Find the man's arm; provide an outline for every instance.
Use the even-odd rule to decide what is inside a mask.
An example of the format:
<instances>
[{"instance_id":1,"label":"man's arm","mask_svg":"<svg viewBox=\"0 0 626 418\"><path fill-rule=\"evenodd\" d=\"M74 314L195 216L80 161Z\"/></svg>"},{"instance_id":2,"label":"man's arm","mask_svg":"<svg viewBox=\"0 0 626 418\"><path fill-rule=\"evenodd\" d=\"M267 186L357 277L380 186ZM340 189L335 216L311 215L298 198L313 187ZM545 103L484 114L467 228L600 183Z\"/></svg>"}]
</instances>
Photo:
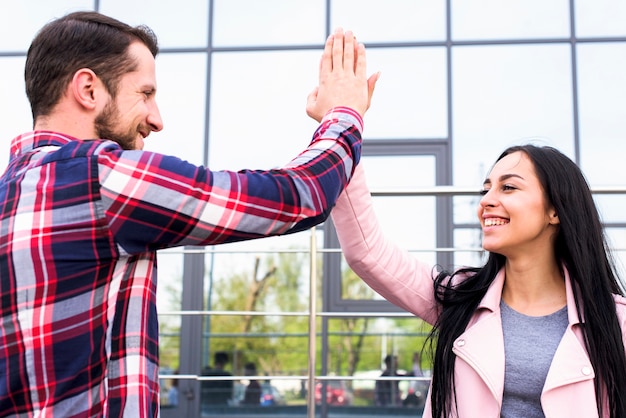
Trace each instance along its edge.
<instances>
[{"instance_id":1,"label":"man's arm","mask_svg":"<svg viewBox=\"0 0 626 418\"><path fill-rule=\"evenodd\" d=\"M284 168L272 170L247 170L239 172L225 171L215 172L186 163L176 158L153 153L113 150L101 153L99 160L100 188L108 224L116 239L128 253L133 253L172 246L216 244L300 231L322 222L327 218L339 195L349 181L360 156L361 147L362 115L369 105L373 83L365 78L365 52L363 47L357 47L351 35L338 31L326 43L320 70L320 86L309 100L307 111L310 115L325 111L309 147Z\"/></svg>"}]
</instances>

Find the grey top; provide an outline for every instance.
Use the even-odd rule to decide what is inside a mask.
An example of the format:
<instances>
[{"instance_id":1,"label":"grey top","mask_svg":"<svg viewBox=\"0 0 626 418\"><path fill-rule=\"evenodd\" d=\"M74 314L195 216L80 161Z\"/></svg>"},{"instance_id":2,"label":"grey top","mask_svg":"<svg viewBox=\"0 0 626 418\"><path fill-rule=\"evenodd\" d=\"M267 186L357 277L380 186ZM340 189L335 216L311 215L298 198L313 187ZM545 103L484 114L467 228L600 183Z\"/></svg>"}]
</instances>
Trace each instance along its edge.
<instances>
[{"instance_id":1,"label":"grey top","mask_svg":"<svg viewBox=\"0 0 626 418\"><path fill-rule=\"evenodd\" d=\"M538 317L524 315L514 310L502 301L500 302L505 352L505 370L503 403L501 411L501 418L545 418L540 401L542 390L554 355L568 325L567 306L552 314Z\"/></svg>"}]
</instances>

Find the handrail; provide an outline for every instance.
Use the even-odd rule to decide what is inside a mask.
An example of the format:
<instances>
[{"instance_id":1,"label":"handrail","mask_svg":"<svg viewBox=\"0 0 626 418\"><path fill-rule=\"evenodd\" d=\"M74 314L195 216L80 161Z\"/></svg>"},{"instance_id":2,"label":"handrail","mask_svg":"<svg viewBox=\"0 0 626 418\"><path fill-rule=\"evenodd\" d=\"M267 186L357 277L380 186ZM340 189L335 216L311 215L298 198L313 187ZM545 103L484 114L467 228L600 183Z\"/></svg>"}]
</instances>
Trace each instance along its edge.
<instances>
[{"instance_id":1,"label":"handrail","mask_svg":"<svg viewBox=\"0 0 626 418\"><path fill-rule=\"evenodd\" d=\"M335 312L317 311L317 255L327 253L341 253L341 248L317 248L315 227L310 229L311 235L309 248L267 249L223 249L219 246L190 247L161 250L160 252L169 254L186 253L215 254L258 254L291 253L310 254L309 284L309 309L305 311L279 312L273 311L178 310L159 311L159 316L259 316L309 317L308 344L308 370L306 375L246 376L216 376L160 374L160 379L186 379L202 381L215 380L243 380L247 379L280 380L293 380L306 381L309 388L315 387L316 382L331 381L365 381L369 380L414 381L429 381L431 377L401 376L380 376L370 377L356 376L316 375L317 333L316 319L320 317L340 318L345 317L394 317L399 318L414 317L410 312ZM448 186L437 186L433 188L384 190L370 192L374 196L480 196L475 188ZM439 252L480 252L484 250L479 247L436 247L430 248L409 249L409 252ZM607 195L626 194L626 186L602 186L592 188L592 193ZM309 390L307 394L307 418L316 418L315 391ZM626 248L613 247L613 251L626 251ZM476 221L476 228L481 227Z\"/></svg>"}]
</instances>

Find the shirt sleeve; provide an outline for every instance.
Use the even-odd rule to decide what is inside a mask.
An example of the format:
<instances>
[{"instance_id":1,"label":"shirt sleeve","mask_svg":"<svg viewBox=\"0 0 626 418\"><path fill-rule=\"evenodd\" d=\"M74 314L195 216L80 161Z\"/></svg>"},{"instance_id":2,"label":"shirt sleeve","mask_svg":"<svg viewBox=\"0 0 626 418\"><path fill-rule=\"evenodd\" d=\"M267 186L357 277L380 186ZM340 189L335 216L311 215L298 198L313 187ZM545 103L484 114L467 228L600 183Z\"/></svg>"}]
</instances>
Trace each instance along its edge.
<instances>
[{"instance_id":1,"label":"shirt sleeve","mask_svg":"<svg viewBox=\"0 0 626 418\"><path fill-rule=\"evenodd\" d=\"M363 168L359 164L349 185L339 198L331 215L343 253L348 264L358 276L380 295L390 302L403 309L416 315L432 325L436 319L439 307L434 298L433 267L419 261L407 251L394 244L384 235L375 213Z\"/></svg>"},{"instance_id":2,"label":"shirt sleeve","mask_svg":"<svg viewBox=\"0 0 626 418\"><path fill-rule=\"evenodd\" d=\"M308 147L285 167L269 170L211 171L207 168L196 166L175 157L144 151L124 151L114 145L98 154L98 174L105 218L116 242L126 253L133 254L175 246L190 245L210 245L302 231L322 222L327 218L339 195L349 181L360 158L361 146L362 119L358 113L348 108L334 108L326 114Z\"/></svg>"}]
</instances>

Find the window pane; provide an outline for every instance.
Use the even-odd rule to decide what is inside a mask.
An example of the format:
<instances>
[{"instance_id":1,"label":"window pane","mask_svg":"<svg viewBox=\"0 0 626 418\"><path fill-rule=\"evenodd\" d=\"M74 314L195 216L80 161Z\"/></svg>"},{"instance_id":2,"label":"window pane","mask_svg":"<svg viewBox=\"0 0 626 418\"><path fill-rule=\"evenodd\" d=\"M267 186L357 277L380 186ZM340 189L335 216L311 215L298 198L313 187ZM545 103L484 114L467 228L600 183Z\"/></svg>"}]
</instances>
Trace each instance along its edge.
<instances>
[{"instance_id":1,"label":"window pane","mask_svg":"<svg viewBox=\"0 0 626 418\"><path fill-rule=\"evenodd\" d=\"M214 12L213 45L217 47L233 46L314 44L323 44L325 40L325 2L321 0L267 0L263 1L249 0L215 0Z\"/></svg>"},{"instance_id":2,"label":"window pane","mask_svg":"<svg viewBox=\"0 0 626 418\"><path fill-rule=\"evenodd\" d=\"M623 159L626 154L626 108L623 101L626 96L626 43L608 43L604 44L578 44L577 49L581 151L581 165L590 183L597 185L623 185L626 177L626 166Z\"/></svg>"},{"instance_id":3,"label":"window pane","mask_svg":"<svg viewBox=\"0 0 626 418\"><path fill-rule=\"evenodd\" d=\"M626 35L626 27L624 23L626 20L626 3L622 0L578 0L575 1L576 35L580 37L607 36L622 36Z\"/></svg>"},{"instance_id":4,"label":"window pane","mask_svg":"<svg viewBox=\"0 0 626 418\"><path fill-rule=\"evenodd\" d=\"M434 41L446 39L446 2L442 0L385 0L384 5L378 0L333 0L331 11L331 28L340 27L353 30L360 42L396 42L419 41Z\"/></svg>"},{"instance_id":5,"label":"window pane","mask_svg":"<svg viewBox=\"0 0 626 418\"><path fill-rule=\"evenodd\" d=\"M45 0L31 0L29 1L6 1L0 2L0 50L7 51L26 51L34 37L41 27L54 18L58 18L67 13L80 10L93 10L93 0L57 0L53 1Z\"/></svg>"},{"instance_id":6,"label":"window pane","mask_svg":"<svg viewBox=\"0 0 626 418\"><path fill-rule=\"evenodd\" d=\"M569 37L570 33L569 12L569 0L546 1L542 0L512 0L508 1L492 0L476 0L472 1L460 0L452 0L452 40L463 40L496 39L562 37Z\"/></svg>"},{"instance_id":7,"label":"window pane","mask_svg":"<svg viewBox=\"0 0 626 418\"><path fill-rule=\"evenodd\" d=\"M601 194L596 194L594 197L602 222L611 223L616 223L614 222L622 223L626 222L626 211L624 205L624 194L609 195ZM623 186L624 182L622 179L622 183L618 185Z\"/></svg>"},{"instance_id":8,"label":"window pane","mask_svg":"<svg viewBox=\"0 0 626 418\"><path fill-rule=\"evenodd\" d=\"M209 160L212 169L267 169L285 164L295 157L308 145L318 124L306 115L306 98L317 84L320 51L283 52L216 53L213 57L211 95L210 141Z\"/></svg>"},{"instance_id":9,"label":"window pane","mask_svg":"<svg viewBox=\"0 0 626 418\"><path fill-rule=\"evenodd\" d=\"M456 229L454 232L454 246L457 250L454 253L454 268L482 266L484 264L486 253L480 250L482 247L482 231L478 228L473 229L466 228L462 229Z\"/></svg>"},{"instance_id":10,"label":"window pane","mask_svg":"<svg viewBox=\"0 0 626 418\"><path fill-rule=\"evenodd\" d=\"M101 0L100 11L132 25L146 24L156 33L161 47L200 47L207 46L208 34L208 0L178 0L174 2L155 2L147 0Z\"/></svg>"},{"instance_id":11,"label":"window pane","mask_svg":"<svg viewBox=\"0 0 626 418\"><path fill-rule=\"evenodd\" d=\"M413 138L447 138L447 81L446 52L445 48L423 47L421 48L389 48L368 50L368 75L381 71L381 77L377 84L372 103L365 120L365 137L380 139Z\"/></svg>"},{"instance_id":12,"label":"window pane","mask_svg":"<svg viewBox=\"0 0 626 418\"><path fill-rule=\"evenodd\" d=\"M181 341L180 337L181 327L181 315L168 315L167 311L180 311L182 307L183 254L178 250L165 250L158 253L159 273L159 283L157 287L157 307L159 314L159 341L160 375L178 374L180 363L180 353ZM178 381L167 378L160 378L162 395L161 402L162 408L176 408L182 400L172 395L176 389Z\"/></svg>"},{"instance_id":13,"label":"window pane","mask_svg":"<svg viewBox=\"0 0 626 418\"><path fill-rule=\"evenodd\" d=\"M434 197L396 196L379 196L374 198L375 209L383 230L390 239L400 246L410 250L422 250L436 248L436 210ZM373 192L394 189L417 189L421 187L432 187L436 184L435 177L436 160L434 156L426 155L415 155L413 156L365 156L362 163L366 170L368 185ZM421 253L417 256L425 262L436 262L431 253L425 254Z\"/></svg>"},{"instance_id":14,"label":"window pane","mask_svg":"<svg viewBox=\"0 0 626 418\"><path fill-rule=\"evenodd\" d=\"M158 83L157 101L164 124L164 129L160 132L152 133L146 142L145 149L179 157L197 165L203 164L205 121L206 68L206 54L170 54L164 53L157 56L156 68Z\"/></svg>"},{"instance_id":15,"label":"window pane","mask_svg":"<svg viewBox=\"0 0 626 418\"><path fill-rule=\"evenodd\" d=\"M626 287L626 228L606 228L606 233L609 246L613 251L618 277L624 287Z\"/></svg>"},{"instance_id":16,"label":"window pane","mask_svg":"<svg viewBox=\"0 0 626 418\"><path fill-rule=\"evenodd\" d=\"M507 145L530 142L555 146L568 155L573 156L573 128L570 50L568 45L549 45L488 46L484 47L458 47L453 50L453 97L454 185L479 186L495 160Z\"/></svg>"},{"instance_id":17,"label":"window pane","mask_svg":"<svg viewBox=\"0 0 626 418\"><path fill-rule=\"evenodd\" d=\"M4 172L4 170L8 162L10 142L13 138L25 132L32 130L32 119L29 102L26 98L24 80L24 70L25 58L21 57L5 57L0 59L0 67L2 70L2 75L0 78L0 113L2 116L2 123L0 123L0 173Z\"/></svg>"},{"instance_id":18,"label":"window pane","mask_svg":"<svg viewBox=\"0 0 626 418\"><path fill-rule=\"evenodd\" d=\"M476 196L455 196L453 200L454 224L474 224L478 222L477 215L477 210L481 197L478 192L482 189L482 184L484 179L484 175L481 181L476 181L475 187L476 191Z\"/></svg>"}]
</instances>

